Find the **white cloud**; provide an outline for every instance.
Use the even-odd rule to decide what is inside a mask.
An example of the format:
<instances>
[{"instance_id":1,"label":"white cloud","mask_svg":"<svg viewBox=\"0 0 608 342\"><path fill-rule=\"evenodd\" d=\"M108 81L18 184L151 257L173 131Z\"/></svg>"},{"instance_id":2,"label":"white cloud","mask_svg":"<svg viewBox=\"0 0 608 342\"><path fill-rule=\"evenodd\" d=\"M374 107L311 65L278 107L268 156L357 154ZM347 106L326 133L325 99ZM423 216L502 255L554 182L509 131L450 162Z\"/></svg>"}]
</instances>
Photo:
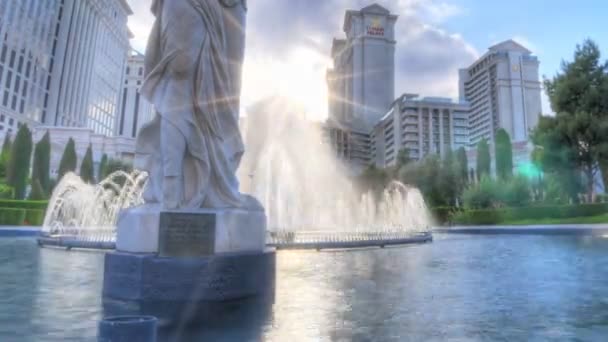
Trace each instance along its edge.
<instances>
[{"instance_id":1,"label":"white cloud","mask_svg":"<svg viewBox=\"0 0 608 342\"><path fill-rule=\"evenodd\" d=\"M296 95L301 94L309 96L307 101L303 95L300 100L308 102L310 110L317 112L313 114L320 118L327 115L325 75L326 68L330 66L329 53L333 37L343 37L342 27L345 9L358 9L371 4L372 0L249 0L247 54L244 73L243 96L243 105L247 106L269 95L276 93ZM447 32L439 28L440 23L453 16L463 13L461 8L440 0L378 0L377 2L399 16L396 29L398 44L396 54L396 96L403 92L415 92L427 95L456 97L458 86L458 68L468 66L478 55L477 51L458 34ZM140 51L144 50L148 33L154 20L150 12L150 0L127 0L136 14L131 17L129 25L135 37L132 41L133 46ZM298 70L289 69L296 64Z\"/></svg>"}]
</instances>

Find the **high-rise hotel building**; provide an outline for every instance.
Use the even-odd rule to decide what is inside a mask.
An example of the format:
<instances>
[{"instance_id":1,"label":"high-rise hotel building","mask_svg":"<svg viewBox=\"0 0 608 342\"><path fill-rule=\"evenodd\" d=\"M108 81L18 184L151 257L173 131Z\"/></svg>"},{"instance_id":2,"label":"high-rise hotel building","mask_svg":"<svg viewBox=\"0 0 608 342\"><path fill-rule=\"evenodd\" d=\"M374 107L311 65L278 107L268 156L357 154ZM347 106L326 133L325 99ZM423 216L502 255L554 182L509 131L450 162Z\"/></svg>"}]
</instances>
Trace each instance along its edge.
<instances>
[{"instance_id":1,"label":"high-rise hotel building","mask_svg":"<svg viewBox=\"0 0 608 342\"><path fill-rule=\"evenodd\" d=\"M11 131L20 123L89 128L100 134L112 135L114 131L123 81L123 73L129 49L127 19L132 12L125 0L12 0L0 2L0 137Z\"/></svg>"},{"instance_id":2,"label":"high-rise hotel building","mask_svg":"<svg viewBox=\"0 0 608 342\"><path fill-rule=\"evenodd\" d=\"M331 51L334 67L327 72L327 81L329 92L329 119L327 123L327 134L339 158L343 159L355 166L365 166L370 163L370 132L386 112L394 100L395 70L395 34L394 29L397 17L381 6L374 4L357 11L351 10L346 12L343 29L346 35L346 39L334 39Z\"/></svg>"},{"instance_id":3,"label":"high-rise hotel building","mask_svg":"<svg viewBox=\"0 0 608 342\"><path fill-rule=\"evenodd\" d=\"M536 126L542 111L541 104L541 84L539 80L539 61L529 50L512 40L508 40L491 47L484 55L467 68L459 71L460 80L459 87L461 100L465 100L470 103L471 107L469 126L470 146L475 146L483 137L493 144L495 132L500 128L505 129L510 136L512 141L517 142L527 141L530 130Z\"/></svg>"}]
</instances>

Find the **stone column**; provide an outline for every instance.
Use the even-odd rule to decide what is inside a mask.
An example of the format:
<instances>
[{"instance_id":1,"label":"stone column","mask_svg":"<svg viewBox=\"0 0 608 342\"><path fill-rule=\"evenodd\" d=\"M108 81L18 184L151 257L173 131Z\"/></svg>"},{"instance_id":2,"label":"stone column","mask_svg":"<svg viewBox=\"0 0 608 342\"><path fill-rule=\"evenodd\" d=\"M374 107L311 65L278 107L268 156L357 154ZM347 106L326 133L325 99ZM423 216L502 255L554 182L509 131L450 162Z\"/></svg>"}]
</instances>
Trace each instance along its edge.
<instances>
[{"instance_id":1,"label":"stone column","mask_svg":"<svg viewBox=\"0 0 608 342\"><path fill-rule=\"evenodd\" d=\"M444 121L443 120L444 110L440 108L441 109L438 109L439 116L438 114L439 132L439 151L438 151L441 157L443 157L445 152L444 143L444 124L443 126Z\"/></svg>"}]
</instances>

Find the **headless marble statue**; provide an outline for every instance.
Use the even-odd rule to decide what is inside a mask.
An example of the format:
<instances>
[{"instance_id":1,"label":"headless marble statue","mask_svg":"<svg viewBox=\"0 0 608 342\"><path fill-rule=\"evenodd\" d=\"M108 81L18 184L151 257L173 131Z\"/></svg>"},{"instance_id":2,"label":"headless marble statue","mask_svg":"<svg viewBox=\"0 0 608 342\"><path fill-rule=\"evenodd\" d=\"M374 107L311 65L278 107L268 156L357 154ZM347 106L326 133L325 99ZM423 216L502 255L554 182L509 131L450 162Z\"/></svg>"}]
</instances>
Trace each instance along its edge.
<instances>
[{"instance_id":1,"label":"headless marble statue","mask_svg":"<svg viewBox=\"0 0 608 342\"><path fill-rule=\"evenodd\" d=\"M260 208L259 204L253 199L240 193L236 174L244 149L242 138L238 126L241 68L244 52L246 5L244 0L154 0L152 10L156 18L146 52L146 78L141 92L155 107L157 113L154 119L140 130L136 145L136 167L149 173L148 185L144 195L146 203L160 203L165 209L234 208Z\"/></svg>"}]
</instances>

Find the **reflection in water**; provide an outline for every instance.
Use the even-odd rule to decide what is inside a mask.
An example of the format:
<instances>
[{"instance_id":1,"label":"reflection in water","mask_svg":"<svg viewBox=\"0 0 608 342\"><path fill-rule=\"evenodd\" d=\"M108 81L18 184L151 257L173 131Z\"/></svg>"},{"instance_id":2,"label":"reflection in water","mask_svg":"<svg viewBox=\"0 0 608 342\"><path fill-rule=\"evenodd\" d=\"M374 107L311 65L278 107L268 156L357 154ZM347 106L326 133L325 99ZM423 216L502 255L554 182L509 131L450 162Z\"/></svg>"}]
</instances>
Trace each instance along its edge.
<instances>
[{"instance_id":1,"label":"reflection in water","mask_svg":"<svg viewBox=\"0 0 608 342\"><path fill-rule=\"evenodd\" d=\"M161 331L161 341L309 341L339 341L362 340L396 341L457 340L602 340L608 332L608 239L592 238L525 236L437 236L433 244L396 248L360 250L343 252L282 252L277 255L277 292L274 306L252 303L229 310L193 330ZM95 341L96 326L102 312L100 304L103 254L38 249L32 239L0 239L0 341Z\"/></svg>"}]
</instances>

